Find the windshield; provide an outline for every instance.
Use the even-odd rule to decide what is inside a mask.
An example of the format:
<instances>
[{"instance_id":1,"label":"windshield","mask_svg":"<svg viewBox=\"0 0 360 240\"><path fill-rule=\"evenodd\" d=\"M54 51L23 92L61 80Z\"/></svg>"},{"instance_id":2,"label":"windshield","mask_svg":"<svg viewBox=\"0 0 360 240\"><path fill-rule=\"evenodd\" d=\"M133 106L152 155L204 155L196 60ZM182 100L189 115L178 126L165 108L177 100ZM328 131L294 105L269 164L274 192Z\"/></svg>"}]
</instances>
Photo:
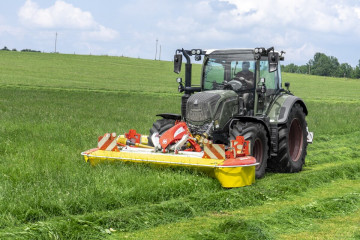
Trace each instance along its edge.
<instances>
[{"instance_id":1,"label":"windshield","mask_svg":"<svg viewBox=\"0 0 360 240\"><path fill-rule=\"evenodd\" d=\"M241 83L241 90L245 90L254 88L255 70L255 65L256 65L254 60L245 60L231 59L227 57L220 58L208 58L204 67L204 90L209 90L222 89L224 85L224 81L228 82L232 80L235 80Z\"/></svg>"},{"instance_id":2,"label":"windshield","mask_svg":"<svg viewBox=\"0 0 360 240\"><path fill-rule=\"evenodd\" d=\"M234 81L238 82L240 87L238 91L249 91L255 89L256 67L256 61L250 58L243 58L240 54L239 57L219 55L220 56L210 56L205 63L204 67L203 78L204 78L203 85L203 90L211 90L224 89L224 82ZM260 60L260 78L265 78L265 82L267 89L278 89L281 82L280 76L278 75L278 71L270 73L268 71L268 60L265 58Z\"/></svg>"}]
</instances>

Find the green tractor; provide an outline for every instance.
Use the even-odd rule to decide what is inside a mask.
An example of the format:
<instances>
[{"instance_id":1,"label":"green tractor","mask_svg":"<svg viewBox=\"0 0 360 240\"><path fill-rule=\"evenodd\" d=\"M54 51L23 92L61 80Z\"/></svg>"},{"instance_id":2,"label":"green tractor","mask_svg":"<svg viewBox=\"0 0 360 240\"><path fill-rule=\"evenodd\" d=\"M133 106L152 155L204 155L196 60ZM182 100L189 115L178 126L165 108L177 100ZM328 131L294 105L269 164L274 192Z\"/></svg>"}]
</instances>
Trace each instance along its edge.
<instances>
[{"instance_id":1,"label":"green tractor","mask_svg":"<svg viewBox=\"0 0 360 240\"><path fill-rule=\"evenodd\" d=\"M255 157L259 164L256 168L256 178L263 177L267 168L277 172L298 172L302 170L307 152L307 144L312 142L313 134L308 130L305 118L308 113L307 107L302 99L293 95L289 90L289 83L285 83L286 90L282 88L281 71L279 61L284 60L283 53L276 52L273 47L268 49L263 48L247 49L210 50L193 49L191 50L177 49L174 58L174 72L178 74L181 70L183 55L186 59L185 70L185 84L181 78L177 78L179 92L184 92L181 102L181 114L157 114L162 118L155 122L150 130L149 145L153 145L151 138L155 134L162 134L175 125L176 121L185 121L194 139L200 141L206 139L216 144L223 144L229 147L230 141L240 135L250 142L251 155ZM192 71L191 57L199 61L204 58L201 77L201 86L191 86Z\"/></svg>"}]
</instances>

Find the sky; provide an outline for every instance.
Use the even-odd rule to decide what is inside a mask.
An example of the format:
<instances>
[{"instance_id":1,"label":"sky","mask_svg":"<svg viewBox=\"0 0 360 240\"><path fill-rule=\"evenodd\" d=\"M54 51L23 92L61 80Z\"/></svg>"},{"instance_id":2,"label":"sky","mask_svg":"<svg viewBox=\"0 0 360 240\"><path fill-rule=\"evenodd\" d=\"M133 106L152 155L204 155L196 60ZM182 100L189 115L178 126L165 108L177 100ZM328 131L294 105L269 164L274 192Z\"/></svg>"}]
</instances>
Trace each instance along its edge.
<instances>
[{"instance_id":1,"label":"sky","mask_svg":"<svg viewBox=\"0 0 360 240\"><path fill-rule=\"evenodd\" d=\"M318 52L338 58L340 63L348 63L354 67L359 64L360 54L360 0L234 0L184 0L180 1L166 0L39 0L13 0L3 1L0 11L0 48L6 46L10 49L31 49L47 52L54 52L57 32L57 51L61 53L121 56L150 59L172 60L175 50L179 48L191 49L195 48L208 49L269 47L274 46L277 51L286 51L284 64L294 63L298 65L306 64Z\"/></svg>"}]
</instances>

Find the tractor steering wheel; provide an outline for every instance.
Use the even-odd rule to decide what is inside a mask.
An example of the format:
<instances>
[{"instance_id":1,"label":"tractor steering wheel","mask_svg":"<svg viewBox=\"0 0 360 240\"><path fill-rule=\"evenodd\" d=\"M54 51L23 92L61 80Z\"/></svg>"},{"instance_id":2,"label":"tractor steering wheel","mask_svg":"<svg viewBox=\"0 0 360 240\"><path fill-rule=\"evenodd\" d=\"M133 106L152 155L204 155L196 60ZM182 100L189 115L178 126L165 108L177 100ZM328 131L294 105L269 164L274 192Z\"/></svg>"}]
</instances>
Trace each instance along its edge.
<instances>
[{"instance_id":1,"label":"tractor steering wheel","mask_svg":"<svg viewBox=\"0 0 360 240\"><path fill-rule=\"evenodd\" d=\"M240 77L235 77L233 80L239 81L242 85L242 89L246 89L248 84L246 80L244 79L246 78Z\"/></svg>"},{"instance_id":2,"label":"tractor steering wheel","mask_svg":"<svg viewBox=\"0 0 360 240\"><path fill-rule=\"evenodd\" d=\"M236 80L232 80L230 81L225 83L224 86L224 90L228 89L229 90L240 91L243 86L242 82Z\"/></svg>"},{"instance_id":3,"label":"tractor steering wheel","mask_svg":"<svg viewBox=\"0 0 360 240\"><path fill-rule=\"evenodd\" d=\"M212 84L213 86L211 87L215 90L222 90L224 88L224 84L222 83L218 83L216 81L212 82Z\"/></svg>"}]
</instances>

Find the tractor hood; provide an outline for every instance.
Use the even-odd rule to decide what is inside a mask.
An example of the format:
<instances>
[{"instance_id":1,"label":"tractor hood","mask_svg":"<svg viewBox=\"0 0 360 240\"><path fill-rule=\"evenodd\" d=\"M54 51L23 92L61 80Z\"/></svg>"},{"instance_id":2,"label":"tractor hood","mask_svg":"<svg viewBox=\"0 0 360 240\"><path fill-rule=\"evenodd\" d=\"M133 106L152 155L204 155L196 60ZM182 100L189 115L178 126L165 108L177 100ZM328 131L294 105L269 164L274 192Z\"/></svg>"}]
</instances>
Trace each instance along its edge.
<instances>
[{"instance_id":1,"label":"tractor hood","mask_svg":"<svg viewBox=\"0 0 360 240\"><path fill-rule=\"evenodd\" d=\"M186 112L186 116L187 122L193 125L203 125L217 120L220 128L234 115L238 113L238 95L234 91L230 90L213 90L211 91L207 91L196 93L191 95L187 102Z\"/></svg>"}]
</instances>

